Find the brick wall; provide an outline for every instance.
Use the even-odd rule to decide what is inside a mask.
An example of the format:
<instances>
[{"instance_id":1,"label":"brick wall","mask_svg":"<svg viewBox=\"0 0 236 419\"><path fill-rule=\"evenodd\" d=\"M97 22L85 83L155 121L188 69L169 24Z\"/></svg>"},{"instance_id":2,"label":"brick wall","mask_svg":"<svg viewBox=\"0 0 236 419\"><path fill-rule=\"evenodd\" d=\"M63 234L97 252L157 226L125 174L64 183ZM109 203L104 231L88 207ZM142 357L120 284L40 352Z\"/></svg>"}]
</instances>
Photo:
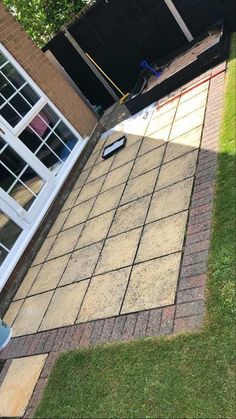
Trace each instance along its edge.
<instances>
[{"instance_id":1,"label":"brick wall","mask_svg":"<svg viewBox=\"0 0 236 419\"><path fill-rule=\"evenodd\" d=\"M86 104L82 100L74 91L67 82L39 48L34 43L27 35L24 30L20 25L4 7L0 2L0 41L10 53L19 63L44 92L65 116L82 136L86 136L90 134L97 121L95 116L88 108Z\"/></svg>"}]
</instances>

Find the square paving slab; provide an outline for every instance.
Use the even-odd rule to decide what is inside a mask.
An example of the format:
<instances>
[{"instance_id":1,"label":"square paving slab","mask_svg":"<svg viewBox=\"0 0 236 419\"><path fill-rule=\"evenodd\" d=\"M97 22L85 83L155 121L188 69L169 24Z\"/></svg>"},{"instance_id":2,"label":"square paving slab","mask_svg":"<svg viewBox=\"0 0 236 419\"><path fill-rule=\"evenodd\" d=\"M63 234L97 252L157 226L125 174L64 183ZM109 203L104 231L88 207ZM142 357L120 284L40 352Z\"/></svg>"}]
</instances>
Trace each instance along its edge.
<instances>
[{"instance_id":1,"label":"square paving slab","mask_svg":"<svg viewBox=\"0 0 236 419\"><path fill-rule=\"evenodd\" d=\"M40 331L45 330L52 329L58 327L69 325L74 323L78 314L82 301L88 285L88 280L73 284L67 286L63 287L57 289L53 297L50 305L42 321L42 323L39 329Z\"/></svg>"},{"instance_id":2,"label":"square paving slab","mask_svg":"<svg viewBox=\"0 0 236 419\"><path fill-rule=\"evenodd\" d=\"M73 250L79 238L81 232L83 228L83 224L79 225L64 231L60 233L59 234L56 239L48 256L47 259L50 259L55 258L70 252Z\"/></svg>"},{"instance_id":3,"label":"square paving slab","mask_svg":"<svg viewBox=\"0 0 236 419\"><path fill-rule=\"evenodd\" d=\"M189 206L193 182L193 178L190 178L170 186L159 191L154 193L151 203L147 218L147 223L163 218L167 217L172 214L188 209Z\"/></svg>"},{"instance_id":4,"label":"square paving slab","mask_svg":"<svg viewBox=\"0 0 236 419\"><path fill-rule=\"evenodd\" d=\"M150 203L151 195L149 195L132 202L119 207L117 211L112 224L109 232L109 236L115 235L135 228L143 225L145 220L148 209L149 203Z\"/></svg>"},{"instance_id":5,"label":"square paving slab","mask_svg":"<svg viewBox=\"0 0 236 419\"><path fill-rule=\"evenodd\" d=\"M90 217L94 217L107 212L117 207L118 205L124 189L126 184L122 184L118 186L113 188L112 189L98 195L93 208L90 214Z\"/></svg>"},{"instance_id":6,"label":"square paving slab","mask_svg":"<svg viewBox=\"0 0 236 419\"><path fill-rule=\"evenodd\" d=\"M208 93L208 82L181 97L158 107L153 105L122 122L101 137L78 178L63 207L12 302L5 316L8 322L13 325L13 333L17 336L107 317L132 312L171 305L174 303L194 179L203 126ZM107 160L102 159L103 148L124 135L127 137L126 147Z\"/></svg>"},{"instance_id":7,"label":"square paving slab","mask_svg":"<svg viewBox=\"0 0 236 419\"><path fill-rule=\"evenodd\" d=\"M33 392L35 386L42 370L47 357L47 355L36 355L36 356L14 359L11 364L0 388L0 417L23 417L24 414Z\"/></svg>"},{"instance_id":8,"label":"square paving slab","mask_svg":"<svg viewBox=\"0 0 236 419\"><path fill-rule=\"evenodd\" d=\"M80 313L78 319L79 322L84 322L106 317L118 315L120 310L122 301L124 296L128 281L129 275L131 268L126 268L118 270L109 273L93 277L81 308Z\"/></svg>"},{"instance_id":9,"label":"square paving slab","mask_svg":"<svg viewBox=\"0 0 236 419\"><path fill-rule=\"evenodd\" d=\"M106 213L94 218L87 221L85 225L84 229L78 242L75 248L79 248L87 246L93 243L95 243L105 239L112 221L114 215L114 211L109 211L111 212Z\"/></svg>"},{"instance_id":10,"label":"square paving slab","mask_svg":"<svg viewBox=\"0 0 236 419\"><path fill-rule=\"evenodd\" d=\"M162 161L165 149L164 145L161 147L155 148L155 149L148 153L138 158L135 163L131 173L131 178L141 175L155 168L160 166Z\"/></svg>"},{"instance_id":11,"label":"square paving slab","mask_svg":"<svg viewBox=\"0 0 236 419\"><path fill-rule=\"evenodd\" d=\"M76 251L72 254L67 267L64 273L60 282L60 286L85 279L90 278L92 275L101 251L104 242L100 242L95 244L85 247Z\"/></svg>"},{"instance_id":12,"label":"square paving slab","mask_svg":"<svg viewBox=\"0 0 236 419\"><path fill-rule=\"evenodd\" d=\"M43 264L42 268L39 273L35 281L28 294L29 295L39 294L40 293L56 288L60 280L68 262L70 255L67 255L51 260Z\"/></svg>"},{"instance_id":13,"label":"square paving slab","mask_svg":"<svg viewBox=\"0 0 236 419\"><path fill-rule=\"evenodd\" d=\"M37 332L44 315L48 307L50 302L53 295L53 291L49 291L42 294L35 295L25 299L23 304L21 307L19 312L13 325L13 336L17 336L22 335L29 334Z\"/></svg>"},{"instance_id":14,"label":"square paving slab","mask_svg":"<svg viewBox=\"0 0 236 419\"><path fill-rule=\"evenodd\" d=\"M172 253L177 252L182 250L183 242L187 219L187 211L179 213L163 219L159 221L154 222L145 226L137 256L135 261L139 262L166 255Z\"/></svg>"},{"instance_id":15,"label":"square paving slab","mask_svg":"<svg viewBox=\"0 0 236 419\"><path fill-rule=\"evenodd\" d=\"M137 247L141 232L141 228L137 228L139 229L132 230L107 239L98 262L95 274L97 274L121 268L132 264L136 253Z\"/></svg>"},{"instance_id":16,"label":"square paving slab","mask_svg":"<svg viewBox=\"0 0 236 419\"><path fill-rule=\"evenodd\" d=\"M89 214L91 210L95 200L95 198L91 198L90 200L83 202L80 204L74 207L73 208L70 213L63 227L63 229L67 229L72 227L78 224L82 223L87 220Z\"/></svg>"},{"instance_id":17,"label":"square paving slab","mask_svg":"<svg viewBox=\"0 0 236 419\"><path fill-rule=\"evenodd\" d=\"M122 309L122 313L134 312L173 304L175 296L176 288L178 277L181 253L174 254L135 265L133 269Z\"/></svg>"}]
</instances>

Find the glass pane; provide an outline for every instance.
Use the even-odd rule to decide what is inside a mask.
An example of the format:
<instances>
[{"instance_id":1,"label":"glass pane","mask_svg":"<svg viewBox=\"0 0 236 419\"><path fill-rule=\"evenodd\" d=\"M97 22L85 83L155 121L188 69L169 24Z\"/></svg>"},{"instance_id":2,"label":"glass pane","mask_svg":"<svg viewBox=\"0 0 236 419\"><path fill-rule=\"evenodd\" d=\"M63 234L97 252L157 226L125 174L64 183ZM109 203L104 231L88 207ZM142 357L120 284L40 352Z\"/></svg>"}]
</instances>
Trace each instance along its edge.
<instances>
[{"instance_id":1,"label":"glass pane","mask_svg":"<svg viewBox=\"0 0 236 419\"><path fill-rule=\"evenodd\" d=\"M36 194L38 194L42 188L44 184L44 182L33 170L29 165L20 178L20 179L28 188Z\"/></svg>"},{"instance_id":2,"label":"glass pane","mask_svg":"<svg viewBox=\"0 0 236 419\"><path fill-rule=\"evenodd\" d=\"M35 196L26 188L19 182L16 183L16 184L10 192L10 196L20 205L26 210L28 210L33 202L35 198Z\"/></svg>"},{"instance_id":3,"label":"glass pane","mask_svg":"<svg viewBox=\"0 0 236 419\"><path fill-rule=\"evenodd\" d=\"M50 121L44 115L44 119L43 119L38 115L31 121L30 125L37 134L38 135L42 138L45 138L48 134L50 131L50 129L48 125Z\"/></svg>"},{"instance_id":4,"label":"glass pane","mask_svg":"<svg viewBox=\"0 0 236 419\"><path fill-rule=\"evenodd\" d=\"M5 146L6 144L1 138L0 136L0 153L1 151Z\"/></svg>"},{"instance_id":5,"label":"glass pane","mask_svg":"<svg viewBox=\"0 0 236 419\"><path fill-rule=\"evenodd\" d=\"M21 232L21 229L8 217L0 211L0 241L3 245L9 249L11 249L15 243Z\"/></svg>"},{"instance_id":6,"label":"glass pane","mask_svg":"<svg viewBox=\"0 0 236 419\"><path fill-rule=\"evenodd\" d=\"M5 99L3 98L1 94L0 95L0 107L5 103Z\"/></svg>"},{"instance_id":7,"label":"glass pane","mask_svg":"<svg viewBox=\"0 0 236 419\"><path fill-rule=\"evenodd\" d=\"M1 242L0 245L0 267L1 265L6 257L7 257L8 253L5 249L1 247Z\"/></svg>"},{"instance_id":8,"label":"glass pane","mask_svg":"<svg viewBox=\"0 0 236 419\"><path fill-rule=\"evenodd\" d=\"M77 142L77 140L74 135L66 125L61 121L55 129L55 131L60 138L66 143L68 147L72 150Z\"/></svg>"},{"instance_id":9,"label":"glass pane","mask_svg":"<svg viewBox=\"0 0 236 419\"><path fill-rule=\"evenodd\" d=\"M34 153L38 148L42 142L40 139L30 127L29 125L20 135L19 137L22 142Z\"/></svg>"},{"instance_id":10,"label":"glass pane","mask_svg":"<svg viewBox=\"0 0 236 419\"><path fill-rule=\"evenodd\" d=\"M15 90L13 86L11 86L4 76L1 73L0 75L0 93L7 99L14 94L16 90Z\"/></svg>"},{"instance_id":11,"label":"glass pane","mask_svg":"<svg viewBox=\"0 0 236 419\"><path fill-rule=\"evenodd\" d=\"M27 84L28 85L24 86L21 90L21 93L27 100L32 106L36 104L36 103L39 99L39 97L33 89Z\"/></svg>"},{"instance_id":12,"label":"glass pane","mask_svg":"<svg viewBox=\"0 0 236 419\"><path fill-rule=\"evenodd\" d=\"M58 138L53 132L49 137L46 142L55 153L59 156L62 161L66 160L66 159L70 153L70 152L65 146Z\"/></svg>"},{"instance_id":13,"label":"glass pane","mask_svg":"<svg viewBox=\"0 0 236 419\"><path fill-rule=\"evenodd\" d=\"M25 80L23 78L9 62L8 64L3 67L1 71L3 72L3 73L17 89L24 84Z\"/></svg>"},{"instance_id":14,"label":"glass pane","mask_svg":"<svg viewBox=\"0 0 236 419\"><path fill-rule=\"evenodd\" d=\"M7 103L0 111L0 113L5 120L13 127L14 127L17 125L21 118L20 117Z\"/></svg>"},{"instance_id":15,"label":"glass pane","mask_svg":"<svg viewBox=\"0 0 236 419\"><path fill-rule=\"evenodd\" d=\"M43 179L28 165L26 163L23 159L8 146L0 153L0 187L10 194L10 196L17 201L20 205L26 209L30 207L35 198L35 195L37 195L43 187L45 183ZM1 149L5 141L1 140L0 145ZM12 175L9 170L10 170L14 173ZM4 163L5 167L1 164ZM26 189L29 188L30 190Z\"/></svg>"},{"instance_id":16,"label":"glass pane","mask_svg":"<svg viewBox=\"0 0 236 419\"><path fill-rule=\"evenodd\" d=\"M1 153L0 157L0 161L4 163L16 176L18 176L26 165L25 161L23 161L9 146Z\"/></svg>"},{"instance_id":17,"label":"glass pane","mask_svg":"<svg viewBox=\"0 0 236 419\"><path fill-rule=\"evenodd\" d=\"M10 101L11 104L22 117L26 115L26 114L31 108L29 104L22 98L20 94L16 94Z\"/></svg>"},{"instance_id":18,"label":"glass pane","mask_svg":"<svg viewBox=\"0 0 236 419\"><path fill-rule=\"evenodd\" d=\"M6 58L0 51L0 66L4 64L6 62Z\"/></svg>"},{"instance_id":19,"label":"glass pane","mask_svg":"<svg viewBox=\"0 0 236 419\"><path fill-rule=\"evenodd\" d=\"M38 155L37 156L43 164L55 174L57 174L62 164L58 158L54 155L46 145L44 145L38 152L36 155Z\"/></svg>"},{"instance_id":20,"label":"glass pane","mask_svg":"<svg viewBox=\"0 0 236 419\"><path fill-rule=\"evenodd\" d=\"M0 187L5 191L7 191L10 187L14 181L15 179L15 177L3 166L2 165L0 161Z\"/></svg>"},{"instance_id":21,"label":"glass pane","mask_svg":"<svg viewBox=\"0 0 236 419\"><path fill-rule=\"evenodd\" d=\"M40 112L39 114L52 129L59 120L59 116L57 115L56 114L49 105L46 105Z\"/></svg>"}]
</instances>

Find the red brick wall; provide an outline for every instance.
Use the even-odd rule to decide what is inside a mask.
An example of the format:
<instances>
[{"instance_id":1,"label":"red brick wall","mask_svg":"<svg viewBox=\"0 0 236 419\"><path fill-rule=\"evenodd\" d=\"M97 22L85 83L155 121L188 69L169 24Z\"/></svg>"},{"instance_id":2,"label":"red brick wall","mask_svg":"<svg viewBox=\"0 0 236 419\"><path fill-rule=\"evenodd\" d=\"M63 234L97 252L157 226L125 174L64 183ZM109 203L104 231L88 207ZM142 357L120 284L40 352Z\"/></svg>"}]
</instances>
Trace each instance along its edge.
<instances>
[{"instance_id":1,"label":"red brick wall","mask_svg":"<svg viewBox=\"0 0 236 419\"><path fill-rule=\"evenodd\" d=\"M82 136L86 136L90 134L97 121L96 118L77 94L73 90L68 83L44 54L27 35L24 30L16 20L12 16L0 2L0 41L9 52L19 63L44 92L65 116Z\"/></svg>"}]
</instances>

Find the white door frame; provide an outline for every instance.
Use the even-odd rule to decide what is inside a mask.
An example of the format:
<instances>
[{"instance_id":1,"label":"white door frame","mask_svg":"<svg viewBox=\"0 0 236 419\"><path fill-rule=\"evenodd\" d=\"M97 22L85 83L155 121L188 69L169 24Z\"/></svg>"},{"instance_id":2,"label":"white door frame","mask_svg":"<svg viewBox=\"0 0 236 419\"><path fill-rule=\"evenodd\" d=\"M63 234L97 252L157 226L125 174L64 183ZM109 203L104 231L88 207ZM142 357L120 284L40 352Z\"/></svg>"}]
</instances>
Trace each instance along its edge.
<instances>
[{"instance_id":1,"label":"white door frame","mask_svg":"<svg viewBox=\"0 0 236 419\"><path fill-rule=\"evenodd\" d=\"M75 129L59 110L11 55L0 42L0 52L2 52L16 69L26 80L39 96L39 100L22 120L13 128L0 115L0 126L6 134L0 133L2 137L32 168L37 173L46 181L46 183L28 212L27 212L19 205L4 191L0 188L0 208L13 221L23 229L23 230L10 252L0 267L0 291L1 291L28 244L34 235L52 203L78 158L88 141L88 136L85 140ZM19 136L29 123L40 111L47 103L68 127L78 140L71 153L56 176L48 169L44 165L20 140L15 138Z\"/></svg>"}]
</instances>

